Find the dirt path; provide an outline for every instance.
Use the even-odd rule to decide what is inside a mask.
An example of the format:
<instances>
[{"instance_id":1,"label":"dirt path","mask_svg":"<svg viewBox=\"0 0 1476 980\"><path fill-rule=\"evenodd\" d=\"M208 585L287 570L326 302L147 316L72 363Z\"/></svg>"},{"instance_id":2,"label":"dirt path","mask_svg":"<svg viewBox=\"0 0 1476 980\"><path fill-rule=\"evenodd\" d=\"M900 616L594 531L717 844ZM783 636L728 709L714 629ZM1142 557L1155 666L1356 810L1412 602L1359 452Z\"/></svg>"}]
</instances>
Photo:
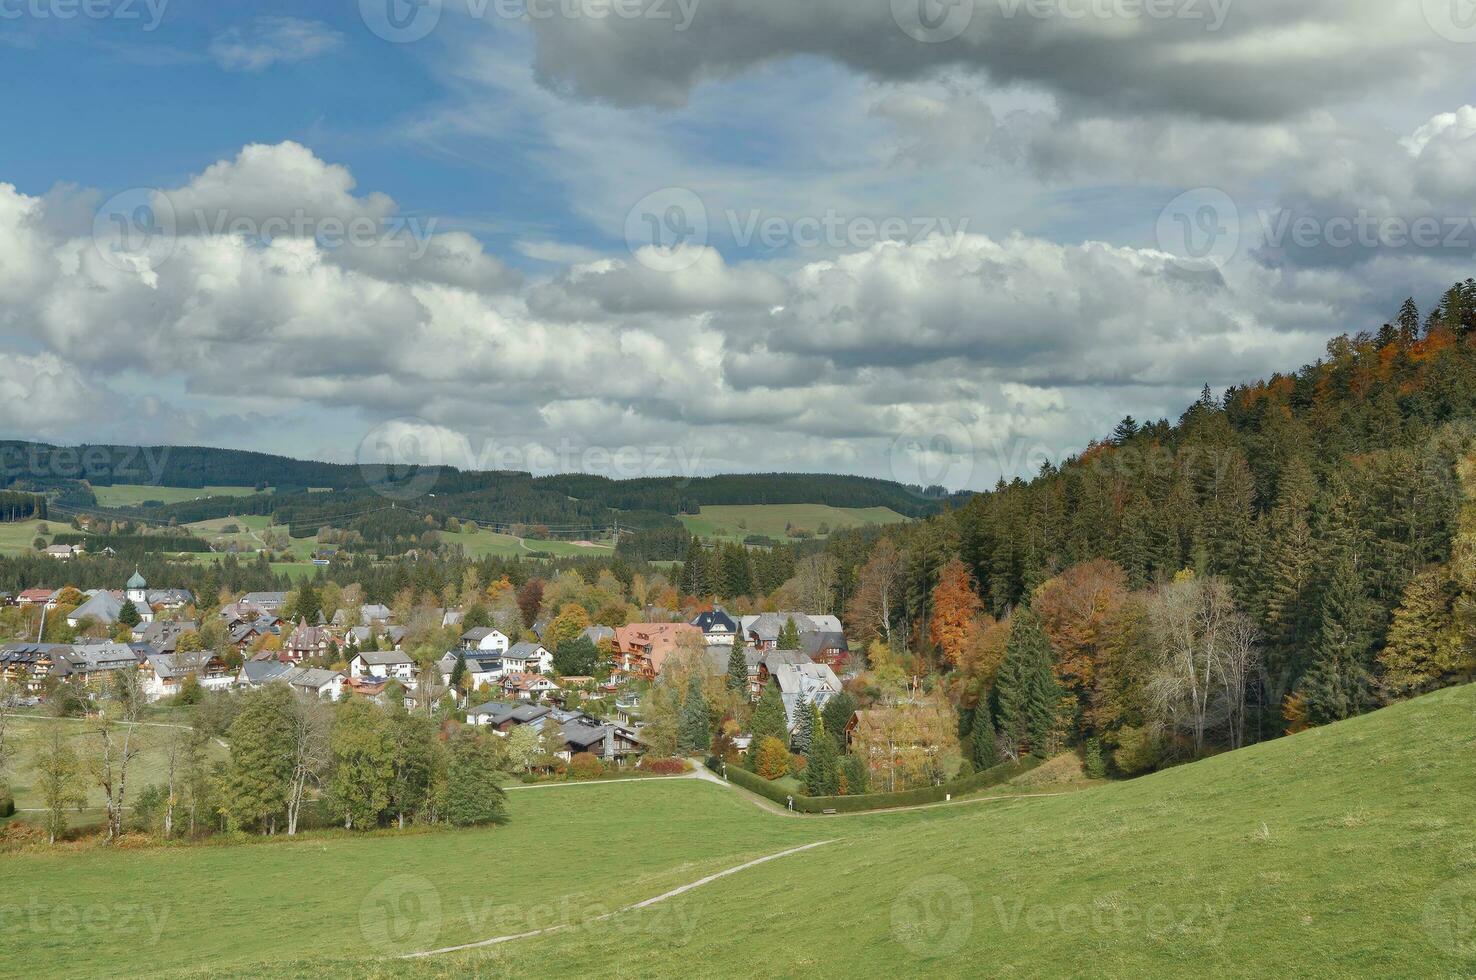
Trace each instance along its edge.
<instances>
[{"instance_id":1,"label":"dirt path","mask_svg":"<svg viewBox=\"0 0 1476 980\"><path fill-rule=\"evenodd\" d=\"M594 917L591 922L603 921L624 913L648 908L720 879L774 860L836 842L832 840L824 840L801 845L755 859L696 880L649 899ZM545 928L491 938L475 942L425 951L403 954L400 959L415 959L482 948L518 940L552 933L572 928L568 923Z\"/></svg>"}]
</instances>

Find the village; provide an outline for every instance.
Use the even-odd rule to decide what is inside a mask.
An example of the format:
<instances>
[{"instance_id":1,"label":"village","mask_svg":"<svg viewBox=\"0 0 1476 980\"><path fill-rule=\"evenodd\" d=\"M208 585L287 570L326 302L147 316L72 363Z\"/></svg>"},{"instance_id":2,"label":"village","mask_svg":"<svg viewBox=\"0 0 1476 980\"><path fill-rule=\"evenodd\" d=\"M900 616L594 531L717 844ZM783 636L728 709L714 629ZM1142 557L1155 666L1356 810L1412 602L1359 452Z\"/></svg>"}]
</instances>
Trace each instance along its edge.
<instances>
[{"instance_id":1,"label":"village","mask_svg":"<svg viewBox=\"0 0 1476 980\"><path fill-rule=\"evenodd\" d=\"M139 692L150 702L191 701L206 693L247 691L279 683L301 696L332 703L361 699L507 736L524 727L553 747L546 770L586 755L614 771L635 765L651 750L646 703L659 683L680 671L684 683L694 669L747 704L757 703L770 685L779 693L790 738L807 725L809 705L820 712L844 691L843 678L857 676L843 627L837 616L778 611L732 616L719 605L704 609L688 620L591 624L556 640L551 635L555 617L541 617L523 630L466 624L468 608L431 608L444 649L430 659L387 605L370 602L294 618L295 593L250 591L206 612L187 589L154 588L136 571L121 589L32 588L0 597L16 621L34 624L34 636L48 635L47 621L65 622L71 642L13 641L0 646L0 682L26 706L46 711L69 699L82 713L96 711L120 672L135 673ZM564 673L555 650L593 650L588 672ZM732 747L747 750L751 737L726 719ZM742 684L734 682L735 651L742 665ZM695 755L708 747L683 745Z\"/></svg>"}]
</instances>

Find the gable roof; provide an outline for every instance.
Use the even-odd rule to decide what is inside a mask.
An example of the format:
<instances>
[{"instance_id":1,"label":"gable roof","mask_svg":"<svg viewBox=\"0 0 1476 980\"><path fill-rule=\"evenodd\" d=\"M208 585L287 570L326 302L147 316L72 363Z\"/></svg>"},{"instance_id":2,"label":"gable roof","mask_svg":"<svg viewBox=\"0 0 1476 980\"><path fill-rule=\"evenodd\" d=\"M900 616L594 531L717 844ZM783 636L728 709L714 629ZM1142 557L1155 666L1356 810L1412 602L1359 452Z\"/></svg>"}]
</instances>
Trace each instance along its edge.
<instances>
[{"instance_id":1,"label":"gable roof","mask_svg":"<svg viewBox=\"0 0 1476 980\"><path fill-rule=\"evenodd\" d=\"M711 610L700 613L690 622L707 634L718 633L735 633L738 629L738 624L720 605Z\"/></svg>"}]
</instances>

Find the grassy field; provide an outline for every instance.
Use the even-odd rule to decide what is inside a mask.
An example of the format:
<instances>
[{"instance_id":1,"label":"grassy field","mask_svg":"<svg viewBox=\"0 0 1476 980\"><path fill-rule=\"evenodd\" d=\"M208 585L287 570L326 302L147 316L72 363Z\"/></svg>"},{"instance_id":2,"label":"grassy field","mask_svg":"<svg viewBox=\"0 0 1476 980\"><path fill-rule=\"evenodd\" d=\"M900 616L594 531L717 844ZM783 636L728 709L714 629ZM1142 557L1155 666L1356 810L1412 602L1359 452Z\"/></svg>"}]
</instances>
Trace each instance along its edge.
<instances>
[{"instance_id":1,"label":"grassy field","mask_svg":"<svg viewBox=\"0 0 1476 980\"><path fill-rule=\"evenodd\" d=\"M59 526L63 530L71 531L64 522L60 524L54 521L44 522L37 519L17 522L0 522L0 555L17 555L30 550L42 524L46 524L53 533ZM44 536L49 544L50 536Z\"/></svg>"},{"instance_id":2,"label":"grassy field","mask_svg":"<svg viewBox=\"0 0 1476 980\"><path fill-rule=\"evenodd\" d=\"M491 555L504 557L527 556L531 552L544 552L557 556L609 555L613 550L613 542L603 539L585 545L565 540L544 540L522 539L511 535L495 533L478 528L474 530L453 533L441 532L443 542L462 545L469 557L479 558Z\"/></svg>"},{"instance_id":3,"label":"grassy field","mask_svg":"<svg viewBox=\"0 0 1476 980\"><path fill-rule=\"evenodd\" d=\"M120 485L94 487L94 494L100 507L109 508L135 506L147 501L159 501L166 504L182 502L210 496L253 496L256 488L247 486L208 486L201 488L187 488L152 485Z\"/></svg>"},{"instance_id":4,"label":"grassy field","mask_svg":"<svg viewBox=\"0 0 1476 980\"><path fill-rule=\"evenodd\" d=\"M741 540L754 533L784 541L787 525L805 529L818 535L822 524L833 530L853 527L906 522L907 518L885 507L863 508L839 508L816 504L704 506L698 515L679 517L683 524L695 535L705 538L721 538Z\"/></svg>"},{"instance_id":5,"label":"grassy field","mask_svg":"<svg viewBox=\"0 0 1476 980\"><path fill-rule=\"evenodd\" d=\"M0 937L0 972L30 976L80 973L293 976L795 976L996 975L1061 976L1466 975L1476 967L1476 848L1468 829L1476 784L1476 686L1449 690L1356 720L1136 780L1054 797L964 803L915 811L833 817L789 817L761 809L732 789L690 779L513 791L509 827L480 831L105 853L7 855L7 894L33 901L38 917L8 916ZM820 840L832 842L739 872L650 907L593 923L594 916L759 857ZM481 949L402 963L384 954L467 942L560 923L569 929ZM51 929L48 913L61 905L86 929ZM242 908L257 922L279 926L241 928Z\"/></svg>"},{"instance_id":6,"label":"grassy field","mask_svg":"<svg viewBox=\"0 0 1476 980\"><path fill-rule=\"evenodd\" d=\"M95 756L98 739L89 722L79 719L34 718L15 721L13 731L7 733L7 742L13 736L19 749L9 769L8 782L19 810L40 809L45 804L33 787L36 777L33 764L36 753L56 728L65 733L78 757L85 761ZM136 736L142 749L135 763L137 767L130 776L137 786L164 781L164 743L172 732L158 723L141 725ZM79 827L101 822L104 798L100 790L91 785L88 794L87 807L80 813L71 810L68 815L69 825ZM224 747L217 747L221 759L226 755ZM27 815L28 820L40 815Z\"/></svg>"}]
</instances>

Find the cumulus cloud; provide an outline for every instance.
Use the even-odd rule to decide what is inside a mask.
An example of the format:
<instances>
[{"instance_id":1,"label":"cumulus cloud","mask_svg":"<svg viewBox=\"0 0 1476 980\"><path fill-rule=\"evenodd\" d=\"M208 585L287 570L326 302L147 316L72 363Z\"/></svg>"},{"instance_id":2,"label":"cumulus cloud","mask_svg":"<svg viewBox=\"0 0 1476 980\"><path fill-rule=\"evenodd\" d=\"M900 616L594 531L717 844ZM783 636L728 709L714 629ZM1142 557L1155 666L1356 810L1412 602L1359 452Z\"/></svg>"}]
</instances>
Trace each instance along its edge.
<instances>
[{"instance_id":1,"label":"cumulus cloud","mask_svg":"<svg viewBox=\"0 0 1476 980\"><path fill-rule=\"evenodd\" d=\"M274 64L305 61L333 51L343 43L343 36L322 22L284 16L264 16L257 18L244 27L232 27L215 37L209 47L209 54L221 68L228 71L255 72L263 70Z\"/></svg>"},{"instance_id":2,"label":"cumulus cloud","mask_svg":"<svg viewBox=\"0 0 1476 980\"><path fill-rule=\"evenodd\" d=\"M166 252L130 254L105 231L98 240L73 232L76 192L33 198L0 184L0 332L41 353L6 359L6 401L41 406L14 424L35 434L96 423L117 411L104 386L120 373L211 401L218 415L348 413L370 431L384 419L404 419L394 433L430 435L451 462L529 469L579 467L587 458L549 453L560 446L636 447L645 472L775 469L844 470L908 479L910 464L896 456L898 434L945 427L978 451L966 469L977 486L1078 447L1114 416L1172 414L1202 384L1226 385L1315 356L1327 329L1402 274L1392 265L1373 276L1318 270L1298 275L1245 262L1212 276L1190 274L1163 251L1091 242L1067 246L1032 236L939 235L804 259L730 261L715 248L689 246L666 265L645 252L606 256L524 284L462 232L430 236L431 248L413 261L373 242L346 252L309 235L256 236L218 230L187 217ZM294 144L250 147L162 195L181 213L216 209L261 220L286 205L315 216L385 218L398 210L390 197L358 191L351 173ZM173 431L209 431L210 419L175 418ZM166 403L153 403L151 419L174 418ZM1453 127L1427 139L1426 153Z\"/></svg>"}]
</instances>

